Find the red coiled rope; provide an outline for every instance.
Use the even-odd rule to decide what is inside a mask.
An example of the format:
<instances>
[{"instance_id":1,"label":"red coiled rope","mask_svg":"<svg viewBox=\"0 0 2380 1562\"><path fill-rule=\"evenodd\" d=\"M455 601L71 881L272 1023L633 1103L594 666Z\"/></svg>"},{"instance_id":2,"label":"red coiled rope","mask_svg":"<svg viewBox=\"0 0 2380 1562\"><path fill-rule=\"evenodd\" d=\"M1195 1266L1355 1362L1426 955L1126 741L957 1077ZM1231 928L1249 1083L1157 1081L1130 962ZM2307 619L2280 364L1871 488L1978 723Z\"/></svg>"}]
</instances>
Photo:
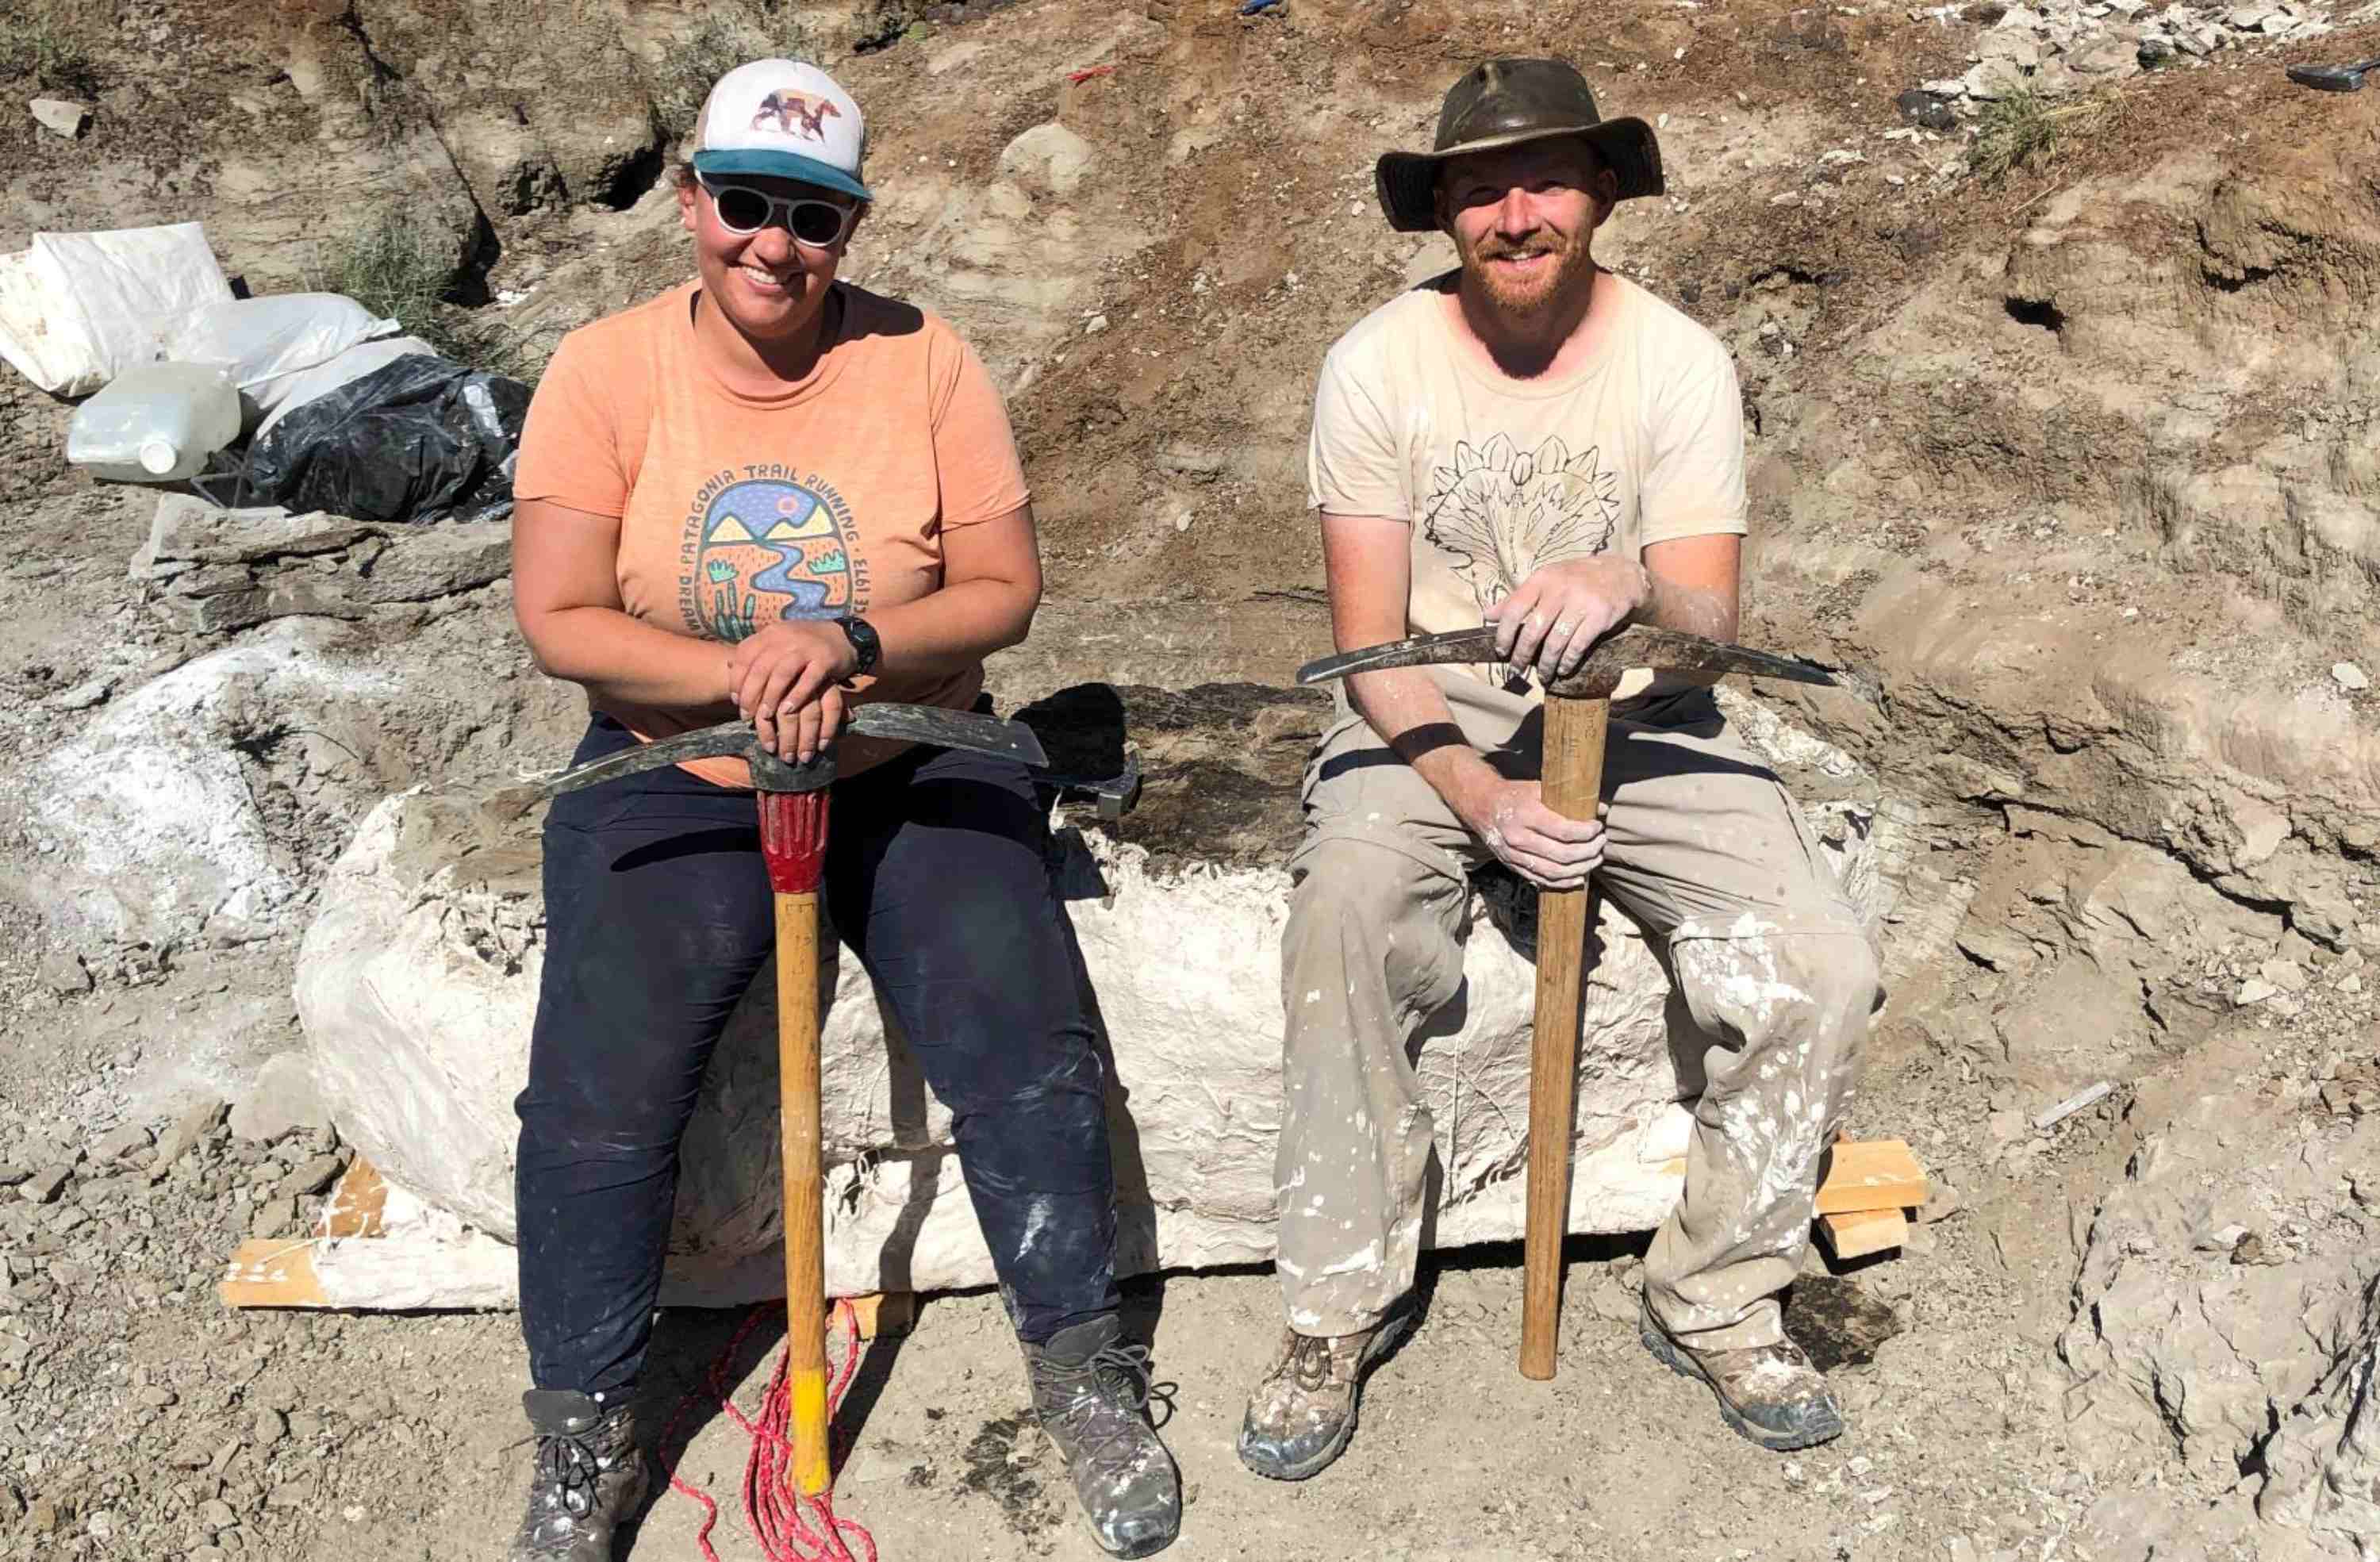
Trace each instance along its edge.
<instances>
[{"instance_id":1,"label":"red coiled rope","mask_svg":"<svg viewBox=\"0 0 2380 1562\"><path fill-rule=\"evenodd\" d=\"M735 1405L729 1373L751 1330L777 1309L767 1303L755 1308L709 1369L706 1386L722 1411L746 1432L753 1443L742 1481L746 1520L768 1562L878 1562L873 1538L858 1521L833 1513L832 1487L813 1499L797 1495L788 1477L791 1456L787 1355L782 1349L758 1418L748 1418ZM839 1408L860 1358L857 1315L847 1299L834 1304L844 1349L829 1391L829 1417ZM718 1520L718 1502L678 1474L674 1461L668 1471L671 1487L698 1503L706 1512L696 1540L705 1562L720 1562L709 1538ZM697 1387L682 1398L663 1432L660 1447L670 1448L677 1427L702 1390Z\"/></svg>"}]
</instances>

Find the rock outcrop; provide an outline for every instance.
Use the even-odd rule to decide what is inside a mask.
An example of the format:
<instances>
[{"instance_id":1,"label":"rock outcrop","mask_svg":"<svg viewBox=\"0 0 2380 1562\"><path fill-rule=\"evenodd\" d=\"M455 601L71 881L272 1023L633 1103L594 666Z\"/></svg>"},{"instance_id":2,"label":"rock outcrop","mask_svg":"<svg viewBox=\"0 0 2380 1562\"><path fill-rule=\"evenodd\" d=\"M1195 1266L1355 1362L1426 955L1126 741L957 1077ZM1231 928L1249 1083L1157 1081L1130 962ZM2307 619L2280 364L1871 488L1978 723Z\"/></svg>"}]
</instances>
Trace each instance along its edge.
<instances>
[{"instance_id":1,"label":"rock outcrop","mask_svg":"<svg viewBox=\"0 0 2380 1562\"><path fill-rule=\"evenodd\" d=\"M2373 1533L2380 1451L2372 1402L2380 1265L2366 1234L2380 1205L2380 1118L2363 1110L2372 1069L2363 1059L2340 1064L2332 1079L2310 1083L2273 1069L2259 1031L2240 1030L2144 1084L2129 1115L2127 1175L2091 1216L2075 1288L2075 1313L2058 1348L2076 1381L2066 1406L2095 1474L2117 1484L2174 1456L2217 1490L2249 1475L2258 1512L2341 1556L2354 1556L2353 1536Z\"/></svg>"},{"instance_id":2,"label":"rock outcrop","mask_svg":"<svg viewBox=\"0 0 2380 1562\"><path fill-rule=\"evenodd\" d=\"M180 648L120 695L106 679L63 692L49 705L64 739L33 763L0 778L0 792L28 822L38 865L23 872L0 866L0 890L42 905L86 952L135 945L161 953L194 939L236 946L294 932L316 880L368 808L395 785L432 771L450 776L511 774L530 734L560 730L582 701L575 689L514 674L527 666L526 650L508 634L492 642L481 614L509 593L510 528L504 519L392 527L270 509L218 511L187 496L165 495L129 572L144 613L176 636Z\"/></svg>"},{"instance_id":3,"label":"rock outcrop","mask_svg":"<svg viewBox=\"0 0 2380 1562\"><path fill-rule=\"evenodd\" d=\"M2320 1385L2281 1423L2262 1453L2267 1479L2257 1503L2259 1514L2345 1550L2380 1532L2380 1285L2365 1290L2362 1326L2349 1348L2340 1353Z\"/></svg>"}]
</instances>

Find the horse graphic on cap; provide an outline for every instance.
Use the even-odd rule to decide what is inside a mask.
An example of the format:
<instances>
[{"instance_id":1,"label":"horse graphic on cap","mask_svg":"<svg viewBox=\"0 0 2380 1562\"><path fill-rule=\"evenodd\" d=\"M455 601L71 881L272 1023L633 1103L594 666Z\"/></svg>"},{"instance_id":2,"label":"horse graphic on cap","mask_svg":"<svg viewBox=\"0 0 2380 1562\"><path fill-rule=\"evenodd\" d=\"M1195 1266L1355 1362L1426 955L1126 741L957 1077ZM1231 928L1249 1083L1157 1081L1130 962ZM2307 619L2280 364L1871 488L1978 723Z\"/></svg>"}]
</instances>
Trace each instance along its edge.
<instances>
[{"instance_id":1,"label":"horse graphic on cap","mask_svg":"<svg viewBox=\"0 0 2380 1562\"><path fill-rule=\"evenodd\" d=\"M792 135L797 132L812 139L824 139L823 119L827 117L842 117L841 111L831 99L820 98L814 106L809 99L802 94L781 89L771 91L762 99L752 118L750 128L763 128L773 119L777 129L783 134Z\"/></svg>"}]
</instances>

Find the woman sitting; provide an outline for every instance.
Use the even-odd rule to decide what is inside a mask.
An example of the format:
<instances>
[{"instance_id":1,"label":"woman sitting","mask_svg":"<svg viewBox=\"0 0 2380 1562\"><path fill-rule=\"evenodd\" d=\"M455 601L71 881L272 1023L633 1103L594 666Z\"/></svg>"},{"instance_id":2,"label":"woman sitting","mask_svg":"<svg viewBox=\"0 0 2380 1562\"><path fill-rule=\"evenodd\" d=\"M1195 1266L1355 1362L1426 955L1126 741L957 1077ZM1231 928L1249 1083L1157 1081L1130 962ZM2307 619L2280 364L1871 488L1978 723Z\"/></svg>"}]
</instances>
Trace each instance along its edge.
<instances>
[{"instance_id":1,"label":"woman sitting","mask_svg":"<svg viewBox=\"0 0 2380 1562\"><path fill-rule=\"evenodd\" d=\"M946 324L915 308L835 281L837 263L868 203L859 105L815 67L767 59L733 69L710 91L677 192L698 278L567 336L537 390L515 478L516 617L541 669L587 687L591 723L573 763L731 718L749 719L771 751L802 763L833 743L849 703L873 699L977 708L986 654L1024 639L1041 591L1035 528L1011 429L985 368ZM671 1225L680 1144L712 1046L773 946L772 905L744 763L726 759L649 771L562 795L543 831L548 939L516 1161L522 1315L534 1386L524 1401L540 1447L513 1562L610 1562L613 1532L647 1487L630 1422ZM1103 1066L1045 856L1046 817L1024 767L979 756L854 739L838 744L824 899L951 1114L964 1174L1022 1343L1037 1413L1064 1458L1099 1543L1120 1556L1160 1550L1179 1528L1179 1473L1148 1421L1146 1353L1121 1339Z\"/></svg>"}]
</instances>

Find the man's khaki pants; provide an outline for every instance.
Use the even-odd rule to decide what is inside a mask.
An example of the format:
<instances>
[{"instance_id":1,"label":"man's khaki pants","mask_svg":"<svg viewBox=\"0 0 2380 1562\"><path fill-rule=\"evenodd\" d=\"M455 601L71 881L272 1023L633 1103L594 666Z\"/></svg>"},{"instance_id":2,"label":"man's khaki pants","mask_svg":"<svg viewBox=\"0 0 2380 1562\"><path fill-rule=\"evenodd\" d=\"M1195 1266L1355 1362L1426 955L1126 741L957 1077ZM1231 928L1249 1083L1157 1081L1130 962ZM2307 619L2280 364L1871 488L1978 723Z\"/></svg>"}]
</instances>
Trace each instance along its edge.
<instances>
[{"instance_id":1,"label":"man's khaki pants","mask_svg":"<svg viewBox=\"0 0 2380 1562\"><path fill-rule=\"evenodd\" d=\"M1645 1296L1663 1326L1698 1349L1752 1348L1782 1338L1776 1294L1796 1274L1809 1233L1819 1159L1849 1100L1857 1053L1879 990L1877 963L1864 931L1779 780L1730 735L1707 690L1657 698L1610 723L1603 786L1609 839L1598 887L1641 926L1673 983L1667 1013L1679 1057L1703 1059L1700 1084L1682 1197L1647 1253ZM1305 837L1291 866L1296 880L1282 947L1285 1105L1276 1169L1281 1215L1278 1266L1293 1330L1333 1337L1369 1328L1413 1285L1432 1126L1406 1047L1415 1029L1458 992L1471 869L1488 856L1425 780L1386 747L1343 699L1305 779ZM1542 725L1537 695L1507 692L1458 670L1434 669L1464 736L1509 778L1536 778Z\"/></svg>"}]
</instances>

